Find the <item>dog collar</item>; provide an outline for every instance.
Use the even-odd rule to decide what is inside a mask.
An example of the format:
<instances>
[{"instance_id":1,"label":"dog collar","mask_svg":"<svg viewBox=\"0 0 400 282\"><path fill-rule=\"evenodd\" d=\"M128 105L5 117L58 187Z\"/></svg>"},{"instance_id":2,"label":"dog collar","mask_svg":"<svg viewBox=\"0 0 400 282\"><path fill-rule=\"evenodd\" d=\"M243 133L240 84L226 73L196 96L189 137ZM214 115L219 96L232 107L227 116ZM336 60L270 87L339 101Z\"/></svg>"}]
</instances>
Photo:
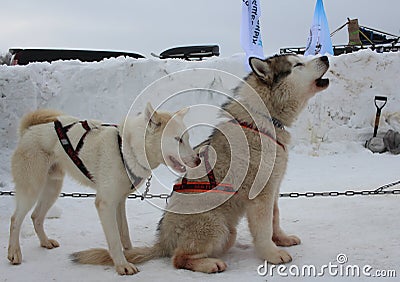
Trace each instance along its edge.
<instances>
[{"instance_id":1,"label":"dog collar","mask_svg":"<svg viewBox=\"0 0 400 282\"><path fill-rule=\"evenodd\" d=\"M281 130L285 130L285 127L282 121L276 118L259 111L251 108L251 111L260 115L264 118L269 121L273 124L275 128L277 128Z\"/></svg>"},{"instance_id":2,"label":"dog collar","mask_svg":"<svg viewBox=\"0 0 400 282\"><path fill-rule=\"evenodd\" d=\"M247 128L262 134L266 136L272 140L278 145L285 151L286 151L286 149L285 145L276 138L266 130L262 128L258 128L257 126L247 122L242 121L235 119L231 119L230 122L234 124L237 124L244 128ZM272 119L271 117L271 122L273 123ZM284 129L283 124L282 126L283 128L280 129Z\"/></svg>"},{"instance_id":3,"label":"dog collar","mask_svg":"<svg viewBox=\"0 0 400 282\"><path fill-rule=\"evenodd\" d=\"M268 121L269 119L275 127L282 130L285 130L285 128L283 124L279 119L272 117L268 117Z\"/></svg>"}]
</instances>

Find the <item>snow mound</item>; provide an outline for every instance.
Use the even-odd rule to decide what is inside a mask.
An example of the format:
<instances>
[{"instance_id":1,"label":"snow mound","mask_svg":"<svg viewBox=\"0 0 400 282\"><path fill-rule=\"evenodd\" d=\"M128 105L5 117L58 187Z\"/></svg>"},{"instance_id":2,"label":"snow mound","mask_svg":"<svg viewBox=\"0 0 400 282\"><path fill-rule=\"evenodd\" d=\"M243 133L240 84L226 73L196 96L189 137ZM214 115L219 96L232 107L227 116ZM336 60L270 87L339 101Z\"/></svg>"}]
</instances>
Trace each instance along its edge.
<instances>
[{"instance_id":1,"label":"snow mound","mask_svg":"<svg viewBox=\"0 0 400 282\"><path fill-rule=\"evenodd\" d=\"M127 58L108 59L98 63L84 63L77 61L62 61L51 63L37 63L26 66L0 66L0 137L3 141L0 145L10 148L15 147L19 119L27 112L39 108L54 108L79 117L99 119L109 122L120 122L128 111L132 103L139 94L155 81L175 72L196 68L211 68L241 77L246 75L243 65L244 56L240 54L226 58L215 58L200 62L190 62L179 60L144 59L138 60ZM388 102L381 119L380 132L385 132L389 129L400 130L400 113L398 107L400 100L400 81L398 77L400 70L400 53L391 53L379 54L369 50L330 58L331 67L327 75L331 82L329 88L312 99L294 126L290 129L293 134L293 146L295 150L312 154L327 153L337 153L349 150L348 146L331 145L355 142L361 146L372 134L375 111L373 100L375 95L388 96ZM219 72L209 77L193 77L193 87L231 89L235 87L234 83L224 81ZM189 104L194 104L205 101L211 104L220 105L224 100L218 95L209 95L202 100L203 92L197 95L175 100L171 107L178 109ZM157 105L161 96L156 94L149 97L150 101ZM167 87L161 90L168 93L171 89Z\"/></svg>"},{"instance_id":2,"label":"snow mound","mask_svg":"<svg viewBox=\"0 0 400 282\"><path fill-rule=\"evenodd\" d=\"M376 110L374 103L375 95L388 97L388 102L383 110L380 121L379 132L384 133L391 129L400 131L400 114L398 106L400 98L398 72L400 68L400 53L391 53L379 54L369 50L354 53L331 58L331 67L329 71L330 85L326 91L314 97L309 103L307 109L302 113L293 129L295 142L302 144L312 144L314 151L322 150L326 147L334 153L347 151L346 146L326 146L327 144L356 142L362 144L372 136Z\"/></svg>"}]
</instances>

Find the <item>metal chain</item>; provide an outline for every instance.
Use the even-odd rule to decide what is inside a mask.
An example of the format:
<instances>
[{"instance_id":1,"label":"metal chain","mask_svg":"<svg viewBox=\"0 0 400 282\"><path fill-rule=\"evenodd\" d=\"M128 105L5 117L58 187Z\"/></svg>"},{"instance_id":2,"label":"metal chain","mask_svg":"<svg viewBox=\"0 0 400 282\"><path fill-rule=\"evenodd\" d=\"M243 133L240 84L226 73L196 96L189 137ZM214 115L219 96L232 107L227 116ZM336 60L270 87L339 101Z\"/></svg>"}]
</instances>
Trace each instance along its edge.
<instances>
[{"instance_id":1,"label":"metal chain","mask_svg":"<svg viewBox=\"0 0 400 282\"><path fill-rule=\"evenodd\" d=\"M309 192L300 193L300 192L280 193L280 197L285 198L297 198L304 197L308 198L317 197L325 197L354 196L365 196L388 195L400 195L400 189L388 190L383 190L400 184L400 181L399 181L384 185L374 190L369 190L355 191L351 190L343 191ZM150 194L149 191L151 183L150 182L152 177L150 176L147 180L146 184L146 188L143 194L132 193L128 195L128 199L135 199L139 198L142 200L147 199L151 199L156 198L168 200L171 196L171 194L164 193L160 194ZM76 192L72 193L61 193L60 196L62 198L70 197L75 198L95 198L97 194L93 193L83 193ZM0 191L0 196L15 196L15 191Z\"/></svg>"},{"instance_id":2,"label":"metal chain","mask_svg":"<svg viewBox=\"0 0 400 282\"><path fill-rule=\"evenodd\" d=\"M150 176L147 180L145 185L146 187L146 188L143 194L142 195L141 201L142 200L144 200L149 193L149 191L151 183L152 175L150 175Z\"/></svg>"},{"instance_id":3,"label":"metal chain","mask_svg":"<svg viewBox=\"0 0 400 282\"><path fill-rule=\"evenodd\" d=\"M0 191L0 196L15 196L15 191Z\"/></svg>"},{"instance_id":4,"label":"metal chain","mask_svg":"<svg viewBox=\"0 0 400 282\"><path fill-rule=\"evenodd\" d=\"M384 185L376 189L375 191L378 192L383 191L381 190L386 189L390 187L395 186L399 184L400 184L400 179L399 181Z\"/></svg>"},{"instance_id":5,"label":"metal chain","mask_svg":"<svg viewBox=\"0 0 400 282\"><path fill-rule=\"evenodd\" d=\"M349 196L361 196L382 195L389 195L387 194L396 195L400 195L400 189L396 189L398 190L371 190L355 191L349 190L340 192L336 191L324 192L310 192L300 193L296 192L286 193L282 193L281 192L280 197L285 198L295 198L304 197L308 198L317 197L328 197Z\"/></svg>"}]
</instances>

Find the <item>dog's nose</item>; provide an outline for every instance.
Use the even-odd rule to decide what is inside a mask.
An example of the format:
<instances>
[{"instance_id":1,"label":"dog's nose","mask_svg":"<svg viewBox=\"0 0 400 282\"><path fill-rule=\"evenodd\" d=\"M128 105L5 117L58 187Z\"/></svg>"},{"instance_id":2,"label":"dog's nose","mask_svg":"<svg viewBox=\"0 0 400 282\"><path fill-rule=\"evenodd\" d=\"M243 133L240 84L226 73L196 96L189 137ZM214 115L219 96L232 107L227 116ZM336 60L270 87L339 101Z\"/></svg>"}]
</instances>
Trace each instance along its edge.
<instances>
[{"instance_id":1,"label":"dog's nose","mask_svg":"<svg viewBox=\"0 0 400 282\"><path fill-rule=\"evenodd\" d=\"M200 165L201 164L201 160L198 156L195 160L195 163L196 167Z\"/></svg>"},{"instance_id":2,"label":"dog's nose","mask_svg":"<svg viewBox=\"0 0 400 282\"><path fill-rule=\"evenodd\" d=\"M320 59L321 61L325 63L325 64L329 66L329 60L327 56L321 56Z\"/></svg>"}]
</instances>

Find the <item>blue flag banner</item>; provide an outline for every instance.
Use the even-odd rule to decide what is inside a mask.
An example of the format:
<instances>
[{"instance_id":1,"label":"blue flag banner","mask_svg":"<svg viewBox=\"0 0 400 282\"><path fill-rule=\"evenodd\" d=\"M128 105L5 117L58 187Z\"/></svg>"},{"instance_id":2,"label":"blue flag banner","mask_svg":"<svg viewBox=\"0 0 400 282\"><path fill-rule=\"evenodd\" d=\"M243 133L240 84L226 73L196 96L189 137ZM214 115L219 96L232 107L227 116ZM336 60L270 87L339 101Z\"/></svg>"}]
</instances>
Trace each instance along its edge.
<instances>
[{"instance_id":1,"label":"blue flag banner","mask_svg":"<svg viewBox=\"0 0 400 282\"><path fill-rule=\"evenodd\" d=\"M253 57L264 59L263 46L261 36L261 31L259 19L261 14L260 1L262 0L242 0L242 10L241 33L241 45L246 53L246 66L247 70L250 70L250 67L248 63L248 58L252 56Z\"/></svg>"},{"instance_id":2,"label":"blue flag banner","mask_svg":"<svg viewBox=\"0 0 400 282\"><path fill-rule=\"evenodd\" d=\"M325 54L327 53L333 55L333 50L332 43L330 35L329 27L322 0L317 0L314 13L313 22L311 27L306 49L304 55L310 55Z\"/></svg>"}]
</instances>

